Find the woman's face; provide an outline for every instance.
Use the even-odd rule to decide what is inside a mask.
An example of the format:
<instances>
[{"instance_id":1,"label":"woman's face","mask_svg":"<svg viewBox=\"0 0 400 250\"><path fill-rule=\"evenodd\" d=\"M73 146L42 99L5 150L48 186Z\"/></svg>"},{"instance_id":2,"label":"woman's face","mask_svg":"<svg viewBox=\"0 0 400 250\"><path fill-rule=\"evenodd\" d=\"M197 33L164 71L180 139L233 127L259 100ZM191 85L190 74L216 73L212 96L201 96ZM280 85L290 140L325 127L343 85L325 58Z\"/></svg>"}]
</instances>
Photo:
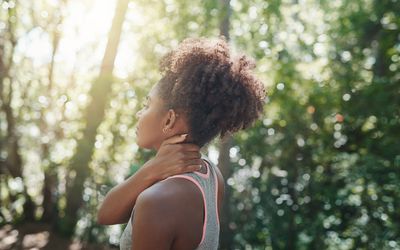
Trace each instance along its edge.
<instances>
[{"instance_id":1,"label":"woman's face","mask_svg":"<svg viewBox=\"0 0 400 250\"><path fill-rule=\"evenodd\" d=\"M175 113L173 109L166 110L164 107L164 102L158 95L157 90L157 86L155 84L147 96L143 107L136 115L138 119L136 129L137 141L137 145L142 148L153 149L158 150L162 142L166 139L177 134L187 133L187 127L180 114ZM165 132L162 132L164 128Z\"/></svg>"}]
</instances>

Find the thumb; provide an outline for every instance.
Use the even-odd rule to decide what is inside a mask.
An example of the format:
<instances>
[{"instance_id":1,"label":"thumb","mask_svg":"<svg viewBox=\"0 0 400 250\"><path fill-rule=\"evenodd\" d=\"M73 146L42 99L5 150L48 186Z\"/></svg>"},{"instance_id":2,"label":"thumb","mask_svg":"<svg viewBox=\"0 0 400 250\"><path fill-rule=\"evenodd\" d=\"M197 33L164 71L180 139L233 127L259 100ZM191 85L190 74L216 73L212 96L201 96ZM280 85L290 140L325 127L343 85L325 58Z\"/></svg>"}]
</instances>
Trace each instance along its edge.
<instances>
[{"instance_id":1,"label":"thumb","mask_svg":"<svg viewBox=\"0 0 400 250\"><path fill-rule=\"evenodd\" d=\"M181 134L175 135L167 139L162 143L164 144L174 144L179 142L183 142L186 138L188 134L187 133L185 134Z\"/></svg>"}]
</instances>

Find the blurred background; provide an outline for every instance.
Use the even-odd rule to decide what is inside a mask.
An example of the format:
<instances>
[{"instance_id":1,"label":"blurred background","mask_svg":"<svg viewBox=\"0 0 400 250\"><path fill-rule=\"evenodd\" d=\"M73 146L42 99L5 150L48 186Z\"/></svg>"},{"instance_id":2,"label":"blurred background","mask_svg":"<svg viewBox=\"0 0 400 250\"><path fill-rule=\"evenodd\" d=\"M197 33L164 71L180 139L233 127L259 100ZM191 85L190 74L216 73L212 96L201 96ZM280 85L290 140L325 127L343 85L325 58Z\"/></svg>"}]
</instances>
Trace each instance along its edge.
<instances>
[{"instance_id":1,"label":"blurred background","mask_svg":"<svg viewBox=\"0 0 400 250\"><path fill-rule=\"evenodd\" d=\"M160 57L187 37L224 35L235 51L242 51L256 59L257 65L256 73L265 84L268 94L263 116L249 129L221 139L216 139L205 149L211 160L221 169L226 181L226 197L221 222L220 249L400 249L400 0L247 0L162 1L146 0L95 1L91 0L44 0L32 1L0 0L0 249L118 249L119 237L125 225L101 226L96 223L97 208L108 191L133 173L156 153L138 148L135 142L136 113L141 107L143 98L160 77L157 67Z\"/></svg>"}]
</instances>

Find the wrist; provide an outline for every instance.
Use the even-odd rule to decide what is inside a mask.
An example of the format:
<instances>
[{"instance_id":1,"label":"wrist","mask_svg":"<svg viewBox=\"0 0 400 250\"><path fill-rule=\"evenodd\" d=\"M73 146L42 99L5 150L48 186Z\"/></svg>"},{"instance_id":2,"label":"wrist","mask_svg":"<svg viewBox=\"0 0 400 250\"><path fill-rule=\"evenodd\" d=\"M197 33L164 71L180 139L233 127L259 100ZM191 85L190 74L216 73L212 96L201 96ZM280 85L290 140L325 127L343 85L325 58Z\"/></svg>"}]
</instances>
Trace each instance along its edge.
<instances>
[{"instance_id":1,"label":"wrist","mask_svg":"<svg viewBox=\"0 0 400 250\"><path fill-rule=\"evenodd\" d=\"M154 161L151 159L145 163L145 164L137 171L141 173L142 177L143 180L151 185L158 181L159 181L159 177L157 175L156 171L153 171Z\"/></svg>"}]
</instances>

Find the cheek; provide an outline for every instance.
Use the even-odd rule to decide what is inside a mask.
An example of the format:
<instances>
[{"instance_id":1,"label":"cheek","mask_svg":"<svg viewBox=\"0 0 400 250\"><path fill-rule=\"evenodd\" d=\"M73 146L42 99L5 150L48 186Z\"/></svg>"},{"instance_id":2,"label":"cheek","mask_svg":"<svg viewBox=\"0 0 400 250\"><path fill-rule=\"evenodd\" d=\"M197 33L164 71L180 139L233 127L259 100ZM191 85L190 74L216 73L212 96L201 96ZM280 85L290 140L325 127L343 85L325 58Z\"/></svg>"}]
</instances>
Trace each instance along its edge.
<instances>
[{"instance_id":1,"label":"cheek","mask_svg":"<svg viewBox=\"0 0 400 250\"><path fill-rule=\"evenodd\" d=\"M158 141L162 135L161 136L162 131L160 127L160 118L156 117L154 113L148 112L144 112L141 118L138 122L138 127L139 129L136 135L139 146L146 148L148 147L152 147L152 144L158 143Z\"/></svg>"}]
</instances>

